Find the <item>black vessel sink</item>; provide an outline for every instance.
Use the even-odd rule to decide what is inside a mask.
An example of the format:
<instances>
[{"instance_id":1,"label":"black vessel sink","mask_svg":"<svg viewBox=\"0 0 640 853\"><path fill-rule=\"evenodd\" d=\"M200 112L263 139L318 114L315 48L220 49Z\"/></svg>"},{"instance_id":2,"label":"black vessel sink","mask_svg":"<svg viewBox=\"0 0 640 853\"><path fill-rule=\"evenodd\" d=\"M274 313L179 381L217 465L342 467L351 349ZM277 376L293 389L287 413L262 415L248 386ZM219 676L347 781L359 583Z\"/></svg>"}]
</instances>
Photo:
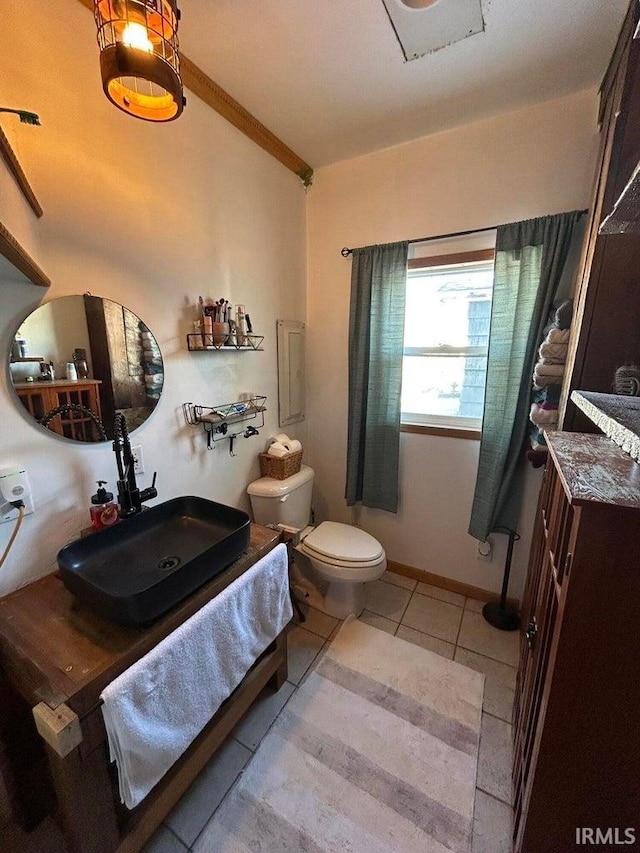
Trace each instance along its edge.
<instances>
[{"instance_id":1,"label":"black vessel sink","mask_svg":"<svg viewBox=\"0 0 640 853\"><path fill-rule=\"evenodd\" d=\"M64 547L56 556L64 585L81 600L105 617L129 626L141 626L153 621L231 564L249 546L250 518L243 511L199 497L183 496L166 501L102 531L77 540Z\"/></svg>"}]
</instances>

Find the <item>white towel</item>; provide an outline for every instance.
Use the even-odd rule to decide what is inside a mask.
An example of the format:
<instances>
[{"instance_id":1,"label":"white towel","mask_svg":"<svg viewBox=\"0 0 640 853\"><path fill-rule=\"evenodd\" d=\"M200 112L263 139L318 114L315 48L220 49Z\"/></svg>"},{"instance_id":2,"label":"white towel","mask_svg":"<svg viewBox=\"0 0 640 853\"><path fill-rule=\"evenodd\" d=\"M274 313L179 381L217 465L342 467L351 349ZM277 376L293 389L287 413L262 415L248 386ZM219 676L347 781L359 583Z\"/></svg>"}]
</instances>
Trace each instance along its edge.
<instances>
[{"instance_id":1,"label":"white towel","mask_svg":"<svg viewBox=\"0 0 640 853\"><path fill-rule=\"evenodd\" d=\"M533 382L534 388L539 389L550 384L562 384L565 368L565 364L548 364L544 361L540 361L536 363L533 376Z\"/></svg>"},{"instance_id":2,"label":"white towel","mask_svg":"<svg viewBox=\"0 0 640 853\"><path fill-rule=\"evenodd\" d=\"M568 343L570 336L570 329L566 329L562 330L554 327L548 333L546 338L546 342L553 343Z\"/></svg>"},{"instance_id":3,"label":"white towel","mask_svg":"<svg viewBox=\"0 0 640 853\"><path fill-rule=\"evenodd\" d=\"M130 810L140 803L186 749L240 682L254 662L292 618L286 545L280 544L131 667L107 686L101 695L111 757L117 764L121 800Z\"/></svg>"},{"instance_id":4,"label":"white towel","mask_svg":"<svg viewBox=\"0 0 640 853\"><path fill-rule=\"evenodd\" d=\"M539 353L540 359L544 360L547 363L565 363L568 352L568 344L564 343L559 344L555 343L551 343L544 341L539 348Z\"/></svg>"}]
</instances>

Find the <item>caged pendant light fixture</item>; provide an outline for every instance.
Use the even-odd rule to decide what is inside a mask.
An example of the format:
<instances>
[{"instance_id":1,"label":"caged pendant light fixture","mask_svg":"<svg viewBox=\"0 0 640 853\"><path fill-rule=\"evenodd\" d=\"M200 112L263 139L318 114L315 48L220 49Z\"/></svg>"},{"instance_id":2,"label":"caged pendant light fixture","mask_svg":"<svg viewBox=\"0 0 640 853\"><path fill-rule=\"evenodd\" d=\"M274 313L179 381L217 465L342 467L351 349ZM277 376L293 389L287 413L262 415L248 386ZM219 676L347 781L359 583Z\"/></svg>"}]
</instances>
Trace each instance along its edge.
<instances>
[{"instance_id":1,"label":"caged pendant light fixture","mask_svg":"<svg viewBox=\"0 0 640 853\"><path fill-rule=\"evenodd\" d=\"M176 0L94 0L94 13L97 26L101 73L104 93L113 104L130 115L144 120L158 122L170 121L180 116L185 102L180 75L177 29L180 15Z\"/></svg>"}]
</instances>

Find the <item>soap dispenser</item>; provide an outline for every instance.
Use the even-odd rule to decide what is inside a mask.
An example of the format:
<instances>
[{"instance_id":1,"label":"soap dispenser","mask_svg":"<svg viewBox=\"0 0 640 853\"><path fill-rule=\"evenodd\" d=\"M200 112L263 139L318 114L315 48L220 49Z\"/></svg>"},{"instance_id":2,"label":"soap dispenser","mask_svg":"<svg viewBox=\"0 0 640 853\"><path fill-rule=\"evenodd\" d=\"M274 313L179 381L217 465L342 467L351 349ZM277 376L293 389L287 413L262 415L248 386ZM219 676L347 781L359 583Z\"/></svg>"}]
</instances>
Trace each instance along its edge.
<instances>
[{"instance_id":1,"label":"soap dispenser","mask_svg":"<svg viewBox=\"0 0 640 853\"><path fill-rule=\"evenodd\" d=\"M106 481L99 480L97 492L92 496L91 501L90 514L92 527L98 530L101 530L114 524L119 521L118 505L113 499L113 494L105 490Z\"/></svg>"}]
</instances>

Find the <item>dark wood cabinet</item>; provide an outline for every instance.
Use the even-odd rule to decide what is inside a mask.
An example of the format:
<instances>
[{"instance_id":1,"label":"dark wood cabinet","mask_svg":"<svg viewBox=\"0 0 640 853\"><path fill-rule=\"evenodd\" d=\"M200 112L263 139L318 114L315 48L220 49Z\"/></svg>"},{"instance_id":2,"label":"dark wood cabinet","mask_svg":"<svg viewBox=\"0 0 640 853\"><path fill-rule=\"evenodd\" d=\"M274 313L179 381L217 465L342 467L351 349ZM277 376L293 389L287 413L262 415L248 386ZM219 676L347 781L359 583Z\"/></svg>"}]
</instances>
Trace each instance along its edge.
<instances>
[{"instance_id":1,"label":"dark wood cabinet","mask_svg":"<svg viewBox=\"0 0 640 853\"><path fill-rule=\"evenodd\" d=\"M637 282L637 271L640 266L640 233L600 233L601 223L610 214L640 159L640 40L633 37L640 18L640 4L632 2L601 88L599 120L601 143L589 214L589 220L576 288L574 317L561 411L563 427L574 431L595 432L595 426L568 401L572 391L578 389L612 393L615 371L619 366L630 363L640 365L640 289Z\"/></svg>"},{"instance_id":2,"label":"dark wood cabinet","mask_svg":"<svg viewBox=\"0 0 640 853\"><path fill-rule=\"evenodd\" d=\"M539 502L523 611L522 646L514 710L514 850L518 853L563 853L576 847L576 831L583 827L615 832L624 840L624 829L633 829L640 844L640 726L637 721L640 698L640 466L603 435L558 432L549 436L549 457Z\"/></svg>"},{"instance_id":3,"label":"dark wood cabinet","mask_svg":"<svg viewBox=\"0 0 640 853\"><path fill-rule=\"evenodd\" d=\"M47 413L56 408L69 405L80 406L90 411L101 421L100 380L81 379L79 380L59 380L46 382L20 383L14 384L17 395L29 413L39 421ZM91 442L100 440L95 424L87 414L79 411L65 411L53 418L48 426L49 429L68 438Z\"/></svg>"},{"instance_id":4,"label":"dark wood cabinet","mask_svg":"<svg viewBox=\"0 0 640 853\"><path fill-rule=\"evenodd\" d=\"M568 398L574 389L612 393L616 368L628 363L640 365L640 290L637 271L640 267L640 233L601 229L640 161L640 39L633 39L640 19L640 4L632 1L601 88L599 121L601 143L575 297L574 317L560 415L564 431L548 435L549 457L539 500L522 615L521 655L514 708L514 853L565 853L600 837L599 848L611 849L629 839L628 829L640 846L640 677L640 465L605 436Z\"/></svg>"}]
</instances>

